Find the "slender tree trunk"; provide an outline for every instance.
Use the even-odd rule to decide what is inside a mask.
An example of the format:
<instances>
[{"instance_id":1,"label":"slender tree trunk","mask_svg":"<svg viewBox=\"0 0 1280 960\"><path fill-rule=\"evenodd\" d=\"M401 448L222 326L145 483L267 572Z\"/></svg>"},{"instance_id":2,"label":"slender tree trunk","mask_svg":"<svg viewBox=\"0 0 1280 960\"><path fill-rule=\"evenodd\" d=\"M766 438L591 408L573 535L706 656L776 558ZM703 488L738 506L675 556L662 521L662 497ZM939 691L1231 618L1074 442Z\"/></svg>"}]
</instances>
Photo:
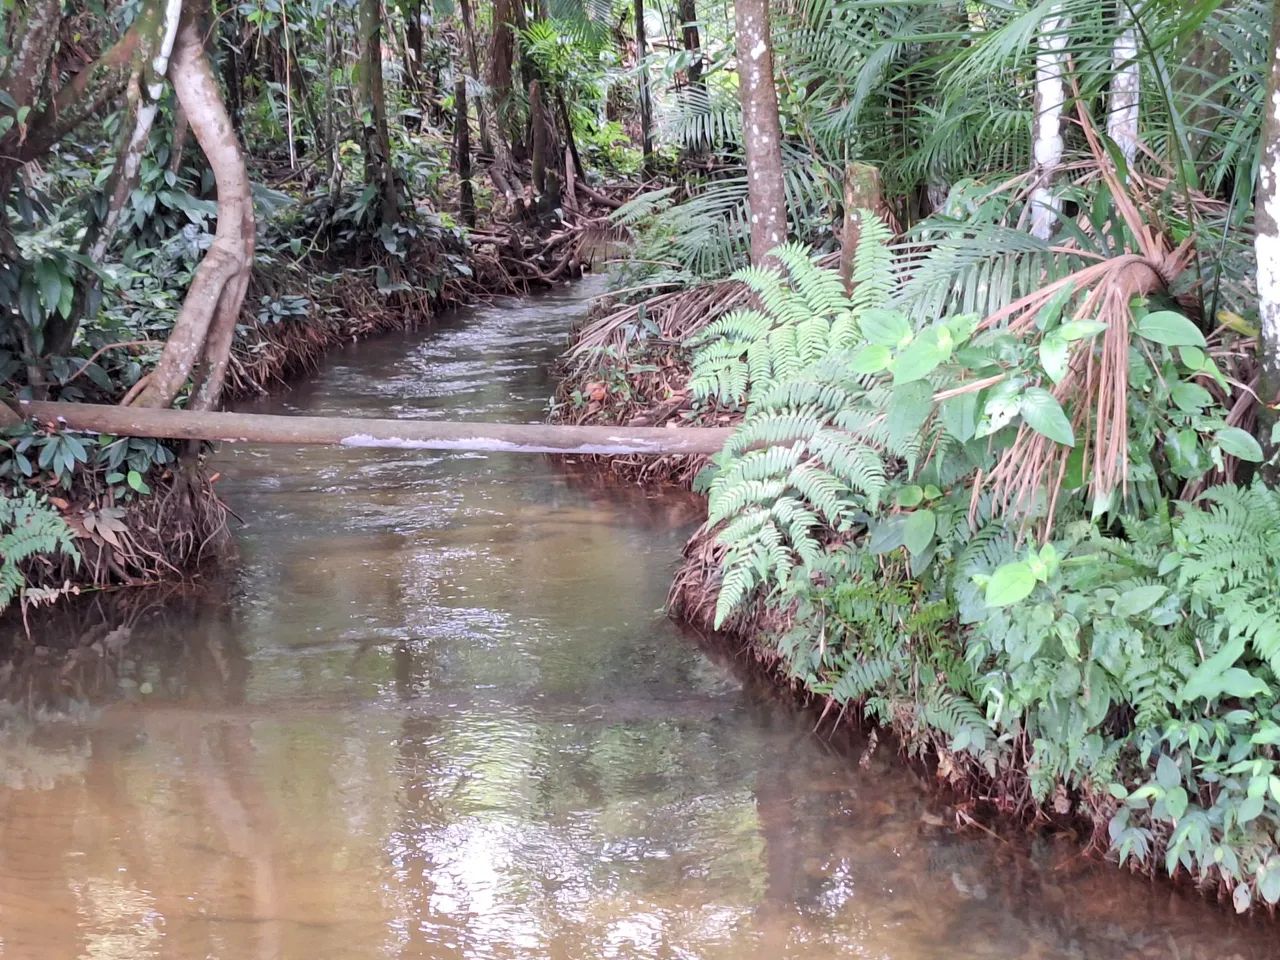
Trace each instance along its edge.
<instances>
[{"instance_id":1,"label":"slender tree trunk","mask_svg":"<svg viewBox=\"0 0 1280 960\"><path fill-rule=\"evenodd\" d=\"M843 189L843 215L840 236L839 272L846 294L851 294L854 286L853 279L856 252L862 235L862 227L865 215L874 215L882 200L879 172L877 168L868 164L850 163L846 168Z\"/></svg>"},{"instance_id":2,"label":"slender tree trunk","mask_svg":"<svg viewBox=\"0 0 1280 960\"><path fill-rule=\"evenodd\" d=\"M481 77L474 25L474 18L470 0L458 0L463 25L467 58L471 76L477 80ZM480 151L487 156L491 156L494 150L489 129L488 107L483 96L476 100L476 108L480 134Z\"/></svg>"},{"instance_id":3,"label":"slender tree trunk","mask_svg":"<svg viewBox=\"0 0 1280 960\"><path fill-rule=\"evenodd\" d=\"M1108 135L1117 145L1130 166L1135 160L1139 144L1140 94L1141 81L1137 31L1127 0L1120 0L1118 12L1119 21L1123 28L1113 46L1112 73L1107 129Z\"/></svg>"},{"instance_id":4,"label":"slender tree trunk","mask_svg":"<svg viewBox=\"0 0 1280 960\"><path fill-rule=\"evenodd\" d=\"M421 22L422 8L422 0L416 0L405 8L405 85L411 95L413 103L418 110L422 112L422 84L419 74L423 50L423 34ZM414 129L421 129L421 116L414 124Z\"/></svg>"},{"instance_id":5,"label":"slender tree trunk","mask_svg":"<svg viewBox=\"0 0 1280 960\"><path fill-rule=\"evenodd\" d=\"M515 206L517 199L516 184L517 176L507 135L512 91L512 74L514 51L511 0L495 0L493 12L493 28L487 78L492 106L481 118L486 127L487 144L493 158L488 168L488 173L496 189L503 194L509 205Z\"/></svg>"},{"instance_id":6,"label":"slender tree trunk","mask_svg":"<svg viewBox=\"0 0 1280 960\"><path fill-rule=\"evenodd\" d=\"M515 48L514 42L513 0L494 0L492 29L487 79L497 124L501 131L508 130Z\"/></svg>"},{"instance_id":7,"label":"slender tree trunk","mask_svg":"<svg viewBox=\"0 0 1280 960\"><path fill-rule=\"evenodd\" d=\"M188 13L180 27L174 52L171 75L175 92L192 130L213 171L217 189L217 225L213 243L197 269L158 364L137 394L135 404L145 407L170 406L188 379L193 378L192 410L211 410L219 399L230 356L232 341L252 267L254 240L254 216L250 185L241 147L222 99L220 88L203 49L202 33Z\"/></svg>"},{"instance_id":8,"label":"slender tree trunk","mask_svg":"<svg viewBox=\"0 0 1280 960\"><path fill-rule=\"evenodd\" d=\"M1053 193L1053 184L1063 157L1064 145L1061 128L1066 99L1065 72L1067 65L1065 51L1066 40L1065 23L1055 8L1042 22L1038 33L1035 77L1033 135L1033 184L1029 200L1030 232L1036 238L1048 241L1057 223L1061 202Z\"/></svg>"},{"instance_id":9,"label":"slender tree trunk","mask_svg":"<svg viewBox=\"0 0 1280 960\"><path fill-rule=\"evenodd\" d=\"M1267 458L1264 474L1271 484L1280 483L1280 470L1274 461L1278 452L1274 434L1280 410L1280 3L1277 3L1271 41L1271 69L1264 102L1265 114L1262 132L1262 154L1255 206L1255 243L1260 323L1259 352L1259 433Z\"/></svg>"},{"instance_id":10,"label":"slender tree trunk","mask_svg":"<svg viewBox=\"0 0 1280 960\"><path fill-rule=\"evenodd\" d=\"M696 0L678 0L678 13L683 47L690 60L686 73L686 94L692 101L695 109L703 107L707 100L707 86L703 78L704 64L697 15ZM693 158L701 157L706 154L711 143L701 140L687 147L687 156Z\"/></svg>"},{"instance_id":11,"label":"slender tree trunk","mask_svg":"<svg viewBox=\"0 0 1280 960\"><path fill-rule=\"evenodd\" d=\"M530 109L532 113L533 85L537 80L537 72L531 58L520 52L518 60L520 79L525 90L529 91ZM513 140L513 152L521 158L531 157L533 146L533 124L531 118L527 130L516 131L517 140ZM511 11L515 29L522 32L528 28L528 21L523 0L511 0Z\"/></svg>"},{"instance_id":12,"label":"slender tree trunk","mask_svg":"<svg viewBox=\"0 0 1280 960\"><path fill-rule=\"evenodd\" d=\"M744 132L750 214L751 261L754 265L768 264L770 250L786 241L787 234L787 213L781 149L781 131L773 68L768 0L738 0L735 4L737 56Z\"/></svg>"},{"instance_id":13,"label":"slender tree trunk","mask_svg":"<svg viewBox=\"0 0 1280 960\"><path fill-rule=\"evenodd\" d=\"M653 143L650 88L646 62L646 41L644 0L634 0L635 33L637 66L639 81L639 103L642 147L645 174L653 175Z\"/></svg>"},{"instance_id":14,"label":"slender tree trunk","mask_svg":"<svg viewBox=\"0 0 1280 960\"><path fill-rule=\"evenodd\" d=\"M467 227L475 227L476 213L472 177L470 135L466 78L460 70L455 72L455 132L454 143L456 167L459 178L459 217Z\"/></svg>"},{"instance_id":15,"label":"slender tree trunk","mask_svg":"<svg viewBox=\"0 0 1280 960\"><path fill-rule=\"evenodd\" d=\"M530 87L529 96L531 123L532 152L531 157L531 172L534 190L541 195L546 192L546 166L549 147L547 133L547 123L545 106L543 100L541 83L535 80Z\"/></svg>"},{"instance_id":16,"label":"slender tree trunk","mask_svg":"<svg viewBox=\"0 0 1280 960\"><path fill-rule=\"evenodd\" d=\"M681 22L681 33L684 50L690 55L690 64L686 72L688 86L706 91L703 77L704 67L697 16L696 0L678 0L678 15Z\"/></svg>"},{"instance_id":17,"label":"slender tree trunk","mask_svg":"<svg viewBox=\"0 0 1280 960\"><path fill-rule=\"evenodd\" d=\"M380 218L382 223L396 223L399 218L399 195L391 157L382 68L382 30L380 0L360 0L359 17L360 22L361 60L360 92L362 109L366 115L364 119L364 144L367 180L378 189L380 201Z\"/></svg>"}]
</instances>

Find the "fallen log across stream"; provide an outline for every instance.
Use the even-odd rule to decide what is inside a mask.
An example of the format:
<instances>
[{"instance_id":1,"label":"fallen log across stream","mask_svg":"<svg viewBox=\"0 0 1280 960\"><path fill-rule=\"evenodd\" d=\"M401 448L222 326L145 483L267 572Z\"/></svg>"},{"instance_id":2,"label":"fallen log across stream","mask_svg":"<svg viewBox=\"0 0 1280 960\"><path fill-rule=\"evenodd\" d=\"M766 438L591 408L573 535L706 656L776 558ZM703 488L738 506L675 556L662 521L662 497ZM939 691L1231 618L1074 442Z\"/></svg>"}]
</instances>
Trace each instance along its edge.
<instances>
[{"instance_id":1,"label":"fallen log across stream","mask_svg":"<svg viewBox=\"0 0 1280 960\"><path fill-rule=\"evenodd\" d=\"M67 429L119 436L296 445L329 445L349 447L597 455L708 455L719 451L732 432L732 428L672 428L480 423L402 419L378 419L272 415L229 412L207 412L59 402L18 401L0 405L0 425L10 425L25 418Z\"/></svg>"}]
</instances>

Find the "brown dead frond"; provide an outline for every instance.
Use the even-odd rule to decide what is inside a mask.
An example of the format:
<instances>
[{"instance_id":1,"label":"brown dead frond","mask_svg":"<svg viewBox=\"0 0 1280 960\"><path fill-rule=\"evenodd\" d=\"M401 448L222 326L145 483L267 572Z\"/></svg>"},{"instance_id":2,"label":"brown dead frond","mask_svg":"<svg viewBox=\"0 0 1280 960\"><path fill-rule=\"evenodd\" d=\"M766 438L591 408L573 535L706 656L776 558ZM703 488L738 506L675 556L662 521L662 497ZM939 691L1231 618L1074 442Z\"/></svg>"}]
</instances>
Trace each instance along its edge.
<instances>
[{"instance_id":1,"label":"brown dead frond","mask_svg":"<svg viewBox=\"0 0 1280 960\"><path fill-rule=\"evenodd\" d=\"M1093 496L1104 499L1115 490L1128 491L1128 369L1134 302L1168 290L1174 280L1192 265L1195 255L1191 237L1175 245L1137 196L1134 185L1121 181L1084 108L1078 107L1079 122L1090 145L1096 177L1102 181L1137 248L1077 270L1013 302L984 319L978 329L998 329L1029 339L1038 336L1037 317L1054 299L1064 295L1077 303L1069 315L1074 320L1096 320L1106 325L1100 344L1089 338L1072 342L1065 376L1049 390L1070 416ZM1047 507L1042 535L1047 537L1072 450L1023 426L992 469L973 487L973 512L984 489L991 491L994 513L1027 515L1038 507Z\"/></svg>"}]
</instances>

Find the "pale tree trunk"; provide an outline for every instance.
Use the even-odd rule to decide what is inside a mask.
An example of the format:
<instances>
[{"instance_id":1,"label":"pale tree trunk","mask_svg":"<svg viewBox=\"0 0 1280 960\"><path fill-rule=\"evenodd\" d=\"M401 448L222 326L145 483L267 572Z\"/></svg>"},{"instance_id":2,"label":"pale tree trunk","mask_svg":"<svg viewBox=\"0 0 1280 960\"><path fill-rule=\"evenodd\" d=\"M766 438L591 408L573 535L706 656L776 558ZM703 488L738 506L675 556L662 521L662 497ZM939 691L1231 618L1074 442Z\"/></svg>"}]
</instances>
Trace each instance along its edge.
<instances>
[{"instance_id":1,"label":"pale tree trunk","mask_svg":"<svg viewBox=\"0 0 1280 960\"><path fill-rule=\"evenodd\" d=\"M360 0L359 17L360 24L361 62L360 92L362 109L368 113L368 120L364 126L364 144L367 180L379 191L381 222L390 224L399 221L399 196L391 159L391 151L387 120L382 68L382 30L380 0Z\"/></svg>"},{"instance_id":2,"label":"pale tree trunk","mask_svg":"<svg viewBox=\"0 0 1280 960\"><path fill-rule=\"evenodd\" d=\"M175 93L192 130L213 171L217 190L217 224L213 243L197 269L158 364L137 392L135 404L146 407L169 406L190 377L195 381L190 407L197 410L212 410L219 398L229 361L234 332L252 268L254 241L254 211L243 154L204 49L198 26L188 16L180 27L174 52L171 75Z\"/></svg>"},{"instance_id":3,"label":"pale tree trunk","mask_svg":"<svg viewBox=\"0 0 1280 960\"><path fill-rule=\"evenodd\" d=\"M738 0L735 4L737 54L748 182L748 199L750 210L751 263L759 265L769 262L769 252L787 238L787 213L781 149L781 131L773 67L768 0Z\"/></svg>"},{"instance_id":4,"label":"pale tree trunk","mask_svg":"<svg viewBox=\"0 0 1280 960\"><path fill-rule=\"evenodd\" d=\"M1280 3L1277 3L1271 43L1272 60L1265 102L1265 113L1262 134L1262 155L1255 207L1255 244L1260 323L1259 352L1260 367L1258 388L1260 437L1269 463L1263 470L1270 483L1280 482L1280 471L1274 461L1278 449L1273 439L1280 402Z\"/></svg>"},{"instance_id":5,"label":"pale tree trunk","mask_svg":"<svg viewBox=\"0 0 1280 960\"><path fill-rule=\"evenodd\" d=\"M645 173L651 175L653 171L653 153L652 112L649 80L645 61L647 44L646 37L643 0L634 0L635 33L637 66L639 81L639 101L642 149Z\"/></svg>"},{"instance_id":6,"label":"pale tree trunk","mask_svg":"<svg viewBox=\"0 0 1280 960\"><path fill-rule=\"evenodd\" d=\"M1053 192L1053 185L1063 157L1062 118L1066 100L1065 74L1066 68L1066 25L1055 6L1041 23L1038 35L1035 75L1033 137L1033 184L1029 200L1030 232L1036 238L1048 241L1057 223L1061 202Z\"/></svg>"},{"instance_id":7,"label":"pale tree trunk","mask_svg":"<svg viewBox=\"0 0 1280 960\"><path fill-rule=\"evenodd\" d=\"M1128 165L1132 165L1137 155L1139 143L1140 91L1141 78L1138 57L1138 33L1126 0L1120 0L1118 15L1122 31L1115 41L1113 48L1113 74L1111 82L1107 129L1108 135L1118 146Z\"/></svg>"}]
</instances>

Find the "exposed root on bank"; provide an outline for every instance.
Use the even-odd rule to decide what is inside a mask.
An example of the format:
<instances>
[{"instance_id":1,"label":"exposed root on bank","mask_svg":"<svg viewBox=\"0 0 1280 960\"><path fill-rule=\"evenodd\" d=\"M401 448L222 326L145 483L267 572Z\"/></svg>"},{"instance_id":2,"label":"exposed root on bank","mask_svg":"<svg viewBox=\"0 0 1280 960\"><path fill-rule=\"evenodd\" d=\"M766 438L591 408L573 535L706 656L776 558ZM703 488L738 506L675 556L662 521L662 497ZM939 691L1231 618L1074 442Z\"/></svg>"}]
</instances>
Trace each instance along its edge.
<instances>
[{"instance_id":1,"label":"exposed root on bank","mask_svg":"<svg viewBox=\"0 0 1280 960\"><path fill-rule=\"evenodd\" d=\"M73 533L80 556L78 564L64 557L33 557L24 570L28 586L22 600L24 608L46 605L65 596L117 586L132 586L180 579L203 562L222 555L228 545L228 509L214 491L216 476L210 477L199 464L189 463L150 477L151 494L141 496L104 482L100 473L81 471L69 491L50 491L48 501L57 508Z\"/></svg>"}]
</instances>

